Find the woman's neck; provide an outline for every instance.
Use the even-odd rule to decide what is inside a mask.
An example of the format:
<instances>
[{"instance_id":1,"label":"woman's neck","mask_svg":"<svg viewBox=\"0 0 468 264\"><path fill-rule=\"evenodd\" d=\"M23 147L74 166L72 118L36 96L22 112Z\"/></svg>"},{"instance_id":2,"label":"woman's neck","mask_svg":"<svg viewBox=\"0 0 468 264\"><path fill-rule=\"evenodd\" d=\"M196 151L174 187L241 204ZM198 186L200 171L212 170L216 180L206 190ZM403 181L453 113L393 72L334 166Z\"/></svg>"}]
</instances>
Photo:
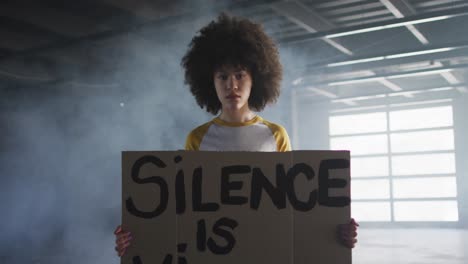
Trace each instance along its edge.
<instances>
[{"instance_id":1,"label":"woman's neck","mask_svg":"<svg viewBox=\"0 0 468 264\"><path fill-rule=\"evenodd\" d=\"M243 110L230 111L226 111L224 108L222 112L219 117L219 118L224 121L234 123L241 123L246 122L253 119L256 115L256 114L249 109Z\"/></svg>"}]
</instances>

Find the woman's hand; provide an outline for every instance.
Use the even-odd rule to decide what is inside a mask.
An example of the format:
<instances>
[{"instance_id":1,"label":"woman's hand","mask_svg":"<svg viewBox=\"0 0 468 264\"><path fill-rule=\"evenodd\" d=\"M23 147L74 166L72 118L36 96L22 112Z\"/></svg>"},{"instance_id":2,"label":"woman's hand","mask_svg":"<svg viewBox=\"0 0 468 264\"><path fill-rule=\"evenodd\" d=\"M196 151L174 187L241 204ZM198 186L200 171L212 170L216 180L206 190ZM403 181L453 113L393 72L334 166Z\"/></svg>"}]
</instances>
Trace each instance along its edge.
<instances>
[{"instance_id":1,"label":"woman's hand","mask_svg":"<svg viewBox=\"0 0 468 264\"><path fill-rule=\"evenodd\" d=\"M356 243L357 243L357 229L359 225L352 217L350 221L350 222L346 224L341 224L337 226L337 236L340 243L349 248L354 248Z\"/></svg>"},{"instance_id":2,"label":"woman's hand","mask_svg":"<svg viewBox=\"0 0 468 264\"><path fill-rule=\"evenodd\" d=\"M119 225L114 232L114 233L116 237L116 245L115 249L117 252L119 257L123 256L130 245L131 241L133 238L130 232L128 231L124 231L121 226L122 225Z\"/></svg>"}]
</instances>

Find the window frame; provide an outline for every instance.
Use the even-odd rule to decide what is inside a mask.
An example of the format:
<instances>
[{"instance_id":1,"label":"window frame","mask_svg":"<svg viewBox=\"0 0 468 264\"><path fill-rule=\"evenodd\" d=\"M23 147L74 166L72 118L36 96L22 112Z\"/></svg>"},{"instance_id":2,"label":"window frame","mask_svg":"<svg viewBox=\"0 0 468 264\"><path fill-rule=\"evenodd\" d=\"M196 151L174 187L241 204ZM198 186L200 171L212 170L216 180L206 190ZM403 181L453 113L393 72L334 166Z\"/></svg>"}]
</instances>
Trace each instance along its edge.
<instances>
[{"instance_id":1,"label":"window frame","mask_svg":"<svg viewBox=\"0 0 468 264\"><path fill-rule=\"evenodd\" d=\"M437 198L433 197L413 198L395 198L393 181L403 179L425 179L437 177L438 178L450 177L455 178L456 185L458 182L457 173L456 169L457 165L454 164L455 169L454 173L413 175L398 176L394 175L392 158L400 156L442 153L450 153L454 155L454 163L456 163L456 146L453 142L453 148L448 150L422 151L395 153L392 150L391 136L398 133L418 132L423 131L450 130L454 138L455 137L454 110L454 105L452 99L423 102L398 104L393 104L389 103L385 105L366 109L358 109L354 108L344 109L340 109L337 111L329 111L329 124L331 123L330 119L334 116L340 116L361 114L381 112L385 112L387 126L385 132L369 132L361 133L341 134L337 135L332 133L330 124L329 126L329 145L332 146L332 140L336 138L371 135L385 135L387 139L387 153L383 154L369 154L353 155L351 151L352 157L387 157L388 161L388 175L372 177L367 176L361 177L352 177L352 179L365 181L370 180L386 179L389 183L389 198L367 199L353 199L353 203L366 202L389 202L390 206L390 219L386 221L364 221L368 225L375 225L379 226L383 224L389 225L422 226L433 226L452 227L457 226L460 222L460 204L459 199L460 195L457 193L452 197L443 197ZM406 201L455 201L457 209L457 221L395 221L395 203ZM447 106L451 108L452 125L426 128L419 128L403 130L390 130L391 126L390 113L393 111L440 107Z\"/></svg>"}]
</instances>

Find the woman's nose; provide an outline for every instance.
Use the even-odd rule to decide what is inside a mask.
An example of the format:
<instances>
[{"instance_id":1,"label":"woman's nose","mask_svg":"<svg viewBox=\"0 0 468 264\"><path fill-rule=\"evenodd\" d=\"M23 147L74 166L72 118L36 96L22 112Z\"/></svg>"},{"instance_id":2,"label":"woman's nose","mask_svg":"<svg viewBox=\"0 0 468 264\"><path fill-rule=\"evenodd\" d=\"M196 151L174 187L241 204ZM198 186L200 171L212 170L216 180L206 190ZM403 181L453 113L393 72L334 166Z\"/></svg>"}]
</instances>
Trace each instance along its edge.
<instances>
[{"instance_id":1,"label":"woman's nose","mask_svg":"<svg viewBox=\"0 0 468 264\"><path fill-rule=\"evenodd\" d=\"M228 80L228 89L236 89L238 88L238 84L236 79L235 76L230 76Z\"/></svg>"}]
</instances>

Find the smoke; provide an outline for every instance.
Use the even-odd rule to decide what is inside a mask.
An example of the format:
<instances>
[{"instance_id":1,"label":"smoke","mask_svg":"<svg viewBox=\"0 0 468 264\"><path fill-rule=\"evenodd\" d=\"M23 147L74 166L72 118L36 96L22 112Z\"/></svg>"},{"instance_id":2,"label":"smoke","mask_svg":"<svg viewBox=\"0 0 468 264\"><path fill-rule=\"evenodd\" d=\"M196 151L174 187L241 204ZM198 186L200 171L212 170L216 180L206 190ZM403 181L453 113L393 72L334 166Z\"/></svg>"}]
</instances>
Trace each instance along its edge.
<instances>
[{"instance_id":1,"label":"smoke","mask_svg":"<svg viewBox=\"0 0 468 264\"><path fill-rule=\"evenodd\" d=\"M74 78L53 86L38 89L18 87L8 95L9 104L4 96L2 104L2 132L0 162L1 183L0 188L0 205L2 212L0 231L0 263L114 263L118 261L115 255L113 230L120 222L120 193L121 187L120 152L126 150L174 150L183 148L186 134L196 125L208 120L209 116L199 110L183 82L183 76L179 63L189 41L196 29L187 28L185 32L174 32L169 29L147 40L130 34L109 41L115 45L98 47L100 57L107 58L117 65L90 63L86 72L70 73ZM106 74L104 69L113 67L115 71Z\"/></svg>"},{"instance_id":2,"label":"smoke","mask_svg":"<svg viewBox=\"0 0 468 264\"><path fill-rule=\"evenodd\" d=\"M79 54L93 60L81 67L76 67L66 75L73 77L54 84L38 84L40 88L34 89L36 84L21 85L2 90L10 93L1 100L2 113L0 117L2 132L0 143L0 206L2 213L0 228L0 263L116 263L118 259L114 251L114 229L120 223L121 189L120 152L126 150L172 150L183 149L187 133L196 126L213 118L196 105L195 101L184 83L180 61L190 40L199 29L218 14L213 14L182 25L148 28L144 31L125 34L93 44L92 49L80 47L48 53L61 53L63 60L83 60L72 57ZM288 90L284 89L282 97L277 106L268 108L264 117L287 125ZM61 75L68 70L60 69Z\"/></svg>"}]
</instances>

